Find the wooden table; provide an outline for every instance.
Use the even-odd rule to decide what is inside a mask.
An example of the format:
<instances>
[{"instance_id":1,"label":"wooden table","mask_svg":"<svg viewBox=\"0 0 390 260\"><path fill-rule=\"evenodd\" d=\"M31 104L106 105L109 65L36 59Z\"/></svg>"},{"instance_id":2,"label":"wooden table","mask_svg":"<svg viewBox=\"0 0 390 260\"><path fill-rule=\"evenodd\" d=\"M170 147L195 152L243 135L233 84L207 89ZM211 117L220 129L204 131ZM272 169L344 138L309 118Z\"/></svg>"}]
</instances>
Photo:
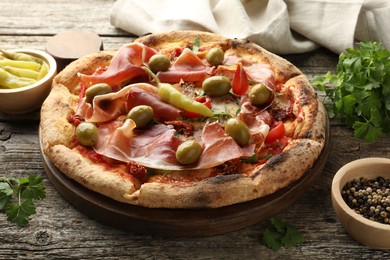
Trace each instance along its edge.
<instances>
[{"instance_id":1,"label":"wooden table","mask_svg":"<svg viewBox=\"0 0 390 260\"><path fill-rule=\"evenodd\" d=\"M336 219L331 205L330 194L331 181L336 171L346 163L359 158L377 156L390 158L390 137L385 137L375 143L370 143L354 138L352 131L348 129L338 120L331 120L331 150L324 171L311 189L293 205L277 216L297 227L306 238L306 242L292 248L275 251L266 248L262 243L262 234L269 221L256 224L241 230L221 235L197 238L171 238L167 237L135 234L104 225L83 215L62 198L49 181L43 168L38 141L39 111L31 113L17 116L0 114L0 176L20 177L33 173L43 176L47 194L47 198L38 203L37 210L28 227L20 228L7 221L4 214L0 214L0 259L51 259L55 258L68 259L116 259L120 258L179 259L219 259L299 259L390 258L390 252L371 249L356 242L347 234ZM2 0L0 4L0 48L5 49L25 47L43 50L48 39L59 32L75 28L81 28L94 31L101 36L105 49L118 49L121 45L130 41L134 37L109 25L109 10L115 0L70 0L66 1L56 0ZM335 69L338 56L323 49L309 53L284 56L310 77Z\"/></svg>"}]
</instances>

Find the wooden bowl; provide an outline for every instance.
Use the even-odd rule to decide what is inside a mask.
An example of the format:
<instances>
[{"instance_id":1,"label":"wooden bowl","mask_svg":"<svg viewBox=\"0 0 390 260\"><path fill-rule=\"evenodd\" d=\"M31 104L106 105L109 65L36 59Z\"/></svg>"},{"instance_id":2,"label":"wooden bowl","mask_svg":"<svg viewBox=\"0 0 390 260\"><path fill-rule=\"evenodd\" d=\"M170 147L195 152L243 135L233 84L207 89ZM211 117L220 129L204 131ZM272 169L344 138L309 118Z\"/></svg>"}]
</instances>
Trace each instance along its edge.
<instances>
[{"instance_id":1,"label":"wooden bowl","mask_svg":"<svg viewBox=\"0 0 390 260\"><path fill-rule=\"evenodd\" d=\"M53 79L57 72L57 67L56 62L52 56L45 52L37 50L29 49L15 49L13 50L7 50L10 52L19 52L29 54L40 58L46 62L49 66L49 70L47 74L40 80L28 86L12 89L0 89L0 112L11 114L21 114L33 111L39 108L45 99L48 95L51 89L51 84Z\"/></svg>"},{"instance_id":2,"label":"wooden bowl","mask_svg":"<svg viewBox=\"0 0 390 260\"><path fill-rule=\"evenodd\" d=\"M384 158L366 158L353 161L340 168L333 178L331 196L332 194L332 202L334 210L338 219L347 232L357 241L372 248L385 249L390 249L390 224L383 224L369 219L357 213L349 207L342 197L341 192L347 182L362 177L369 179L374 179L377 177L390 178L390 159Z\"/></svg>"}]
</instances>

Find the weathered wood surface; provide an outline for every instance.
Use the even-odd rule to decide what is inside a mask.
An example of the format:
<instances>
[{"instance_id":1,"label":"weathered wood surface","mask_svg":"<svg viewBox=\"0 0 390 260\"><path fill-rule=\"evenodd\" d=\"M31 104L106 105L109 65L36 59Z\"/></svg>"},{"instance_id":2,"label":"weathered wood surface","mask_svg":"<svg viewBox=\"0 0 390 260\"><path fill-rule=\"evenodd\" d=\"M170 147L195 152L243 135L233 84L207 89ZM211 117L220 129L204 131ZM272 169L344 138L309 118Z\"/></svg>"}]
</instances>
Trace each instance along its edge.
<instances>
[{"instance_id":1,"label":"weathered wood surface","mask_svg":"<svg viewBox=\"0 0 390 260\"><path fill-rule=\"evenodd\" d=\"M174 238L134 234L103 225L87 217L76 210L62 198L47 179L40 156L38 138L39 111L25 115L15 116L0 114L0 176L8 176L17 177L32 173L44 176L47 198L38 203L37 214L33 216L28 227L20 228L6 221L5 215L0 213L0 259L119 259L127 258L146 259L319 259L383 259L390 258L390 252L368 248L354 241L344 230L336 219L331 205L330 188L333 175L342 166L352 160L364 157L378 156L390 158L390 138L386 137L375 143L370 143L354 138L352 132L337 120L331 120L331 151L323 173L312 188L297 203L277 216L295 226L306 236L306 242L292 248L275 251L266 248L262 243L262 234L268 222L260 223L241 230L221 235L199 238ZM109 9L115 1L99 0L76 1L44 0L39 1L21 0L1 0L0 5L0 48L30 47L43 50L46 42L51 36L61 31L77 27L95 31L102 37L105 49L116 49L131 39L131 35L116 29L109 24ZM337 62L337 56L325 50L319 50L311 53L284 56L310 77L334 69Z\"/></svg>"}]
</instances>

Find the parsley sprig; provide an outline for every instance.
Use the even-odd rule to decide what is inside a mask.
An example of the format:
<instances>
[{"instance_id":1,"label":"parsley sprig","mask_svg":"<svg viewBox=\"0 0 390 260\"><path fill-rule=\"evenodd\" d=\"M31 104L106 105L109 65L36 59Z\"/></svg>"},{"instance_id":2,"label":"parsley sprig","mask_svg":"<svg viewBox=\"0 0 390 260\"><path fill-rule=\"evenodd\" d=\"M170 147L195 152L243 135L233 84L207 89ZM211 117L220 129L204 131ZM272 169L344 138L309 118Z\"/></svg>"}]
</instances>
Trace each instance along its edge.
<instances>
[{"instance_id":1,"label":"parsley sprig","mask_svg":"<svg viewBox=\"0 0 390 260\"><path fill-rule=\"evenodd\" d=\"M305 242L304 236L297 230L297 228L284 222L280 219L276 217L271 218L272 227L266 228L263 234L263 241L266 246L271 249L276 251L282 247L289 248L297 244Z\"/></svg>"},{"instance_id":2,"label":"parsley sprig","mask_svg":"<svg viewBox=\"0 0 390 260\"><path fill-rule=\"evenodd\" d=\"M28 223L31 215L36 214L36 209L34 201L39 200L45 198L45 188L42 183L43 177L39 176L31 175L28 177L22 177L18 179L14 178L0 178L0 212L6 212L8 221L15 222L19 227L26 226Z\"/></svg>"},{"instance_id":3,"label":"parsley sprig","mask_svg":"<svg viewBox=\"0 0 390 260\"><path fill-rule=\"evenodd\" d=\"M368 141L374 141L378 139L382 133L390 134L390 51L384 48L381 43L375 42L360 42L357 48L350 48L340 55L335 74L329 72L324 75L314 77L312 83L320 90L325 91L326 95L332 102L326 106L330 118L337 116L344 120L347 126L353 128L355 137L366 139Z\"/></svg>"}]
</instances>

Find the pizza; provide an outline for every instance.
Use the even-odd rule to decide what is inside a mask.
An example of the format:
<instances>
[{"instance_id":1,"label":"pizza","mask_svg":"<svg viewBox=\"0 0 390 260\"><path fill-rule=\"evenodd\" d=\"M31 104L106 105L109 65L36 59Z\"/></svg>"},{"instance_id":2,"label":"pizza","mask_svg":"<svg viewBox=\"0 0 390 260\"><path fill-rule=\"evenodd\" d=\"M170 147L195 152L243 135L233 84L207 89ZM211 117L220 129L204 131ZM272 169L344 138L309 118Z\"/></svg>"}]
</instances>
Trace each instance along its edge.
<instances>
[{"instance_id":1,"label":"pizza","mask_svg":"<svg viewBox=\"0 0 390 260\"><path fill-rule=\"evenodd\" d=\"M305 75L288 61L247 40L225 38L216 34L197 31L175 31L143 36L114 51L103 51L85 56L71 63L54 78L51 92L42 106L40 128L42 150L52 163L64 174L88 189L118 201L148 208L216 208L249 201L269 195L287 187L307 174L322 152L325 142L326 114L323 106Z\"/></svg>"}]
</instances>

